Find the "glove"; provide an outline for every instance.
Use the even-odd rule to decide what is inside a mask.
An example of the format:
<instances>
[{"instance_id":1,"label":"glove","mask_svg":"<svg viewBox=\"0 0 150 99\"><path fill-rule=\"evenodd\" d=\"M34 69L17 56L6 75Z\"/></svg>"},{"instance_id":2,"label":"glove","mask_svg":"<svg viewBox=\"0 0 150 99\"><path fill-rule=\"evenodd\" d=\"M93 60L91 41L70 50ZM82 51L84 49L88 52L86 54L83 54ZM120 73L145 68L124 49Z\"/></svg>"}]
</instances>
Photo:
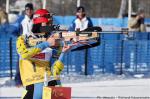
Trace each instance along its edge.
<instances>
[{"instance_id":1,"label":"glove","mask_svg":"<svg viewBox=\"0 0 150 99\"><path fill-rule=\"evenodd\" d=\"M59 60L55 62L54 64L53 71L53 75L55 79L56 77L56 80L61 73L64 68L64 64L60 61Z\"/></svg>"}]
</instances>

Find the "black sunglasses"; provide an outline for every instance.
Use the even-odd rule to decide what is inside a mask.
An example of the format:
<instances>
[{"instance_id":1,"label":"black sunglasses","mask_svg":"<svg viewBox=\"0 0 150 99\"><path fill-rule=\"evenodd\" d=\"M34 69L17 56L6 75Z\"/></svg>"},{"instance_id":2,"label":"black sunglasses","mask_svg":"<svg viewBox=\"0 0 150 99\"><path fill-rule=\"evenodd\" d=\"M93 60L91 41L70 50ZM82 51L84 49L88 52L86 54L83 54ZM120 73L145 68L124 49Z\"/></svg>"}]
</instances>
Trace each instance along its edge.
<instances>
[{"instance_id":1,"label":"black sunglasses","mask_svg":"<svg viewBox=\"0 0 150 99\"><path fill-rule=\"evenodd\" d=\"M52 15L50 14L46 14L41 17L49 18L52 18Z\"/></svg>"}]
</instances>

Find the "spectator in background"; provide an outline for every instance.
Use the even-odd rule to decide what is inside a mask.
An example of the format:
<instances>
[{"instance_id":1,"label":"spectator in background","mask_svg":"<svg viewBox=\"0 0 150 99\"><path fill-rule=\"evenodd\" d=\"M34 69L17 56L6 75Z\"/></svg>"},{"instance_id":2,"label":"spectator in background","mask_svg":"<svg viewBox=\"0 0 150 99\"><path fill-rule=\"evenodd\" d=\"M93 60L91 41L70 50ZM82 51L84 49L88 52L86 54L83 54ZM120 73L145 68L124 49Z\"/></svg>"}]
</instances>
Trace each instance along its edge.
<instances>
[{"instance_id":1,"label":"spectator in background","mask_svg":"<svg viewBox=\"0 0 150 99\"><path fill-rule=\"evenodd\" d=\"M93 27L93 24L90 18L88 17L86 17L86 15L84 7L80 6L81 7L77 7L76 14L76 19L74 20L73 21L69 29L71 31L78 31L76 30L81 31L82 31L89 27Z\"/></svg>"},{"instance_id":2,"label":"spectator in background","mask_svg":"<svg viewBox=\"0 0 150 99\"><path fill-rule=\"evenodd\" d=\"M85 8L81 6L79 7L77 7L76 12L76 19L74 20L73 21L70 27L69 26L69 31L83 31L89 27L93 27L93 24L90 18L86 16ZM81 53L80 51L76 51L75 55L71 58L69 59L73 59L75 67L76 72L78 73L82 73L81 70L82 72L82 68L81 66L83 65L82 61L78 59L79 61L77 62L74 60L80 57ZM91 64L92 60L91 62L91 55L90 57L91 53L88 49L84 50L87 51L88 55L88 61L87 65L88 64L87 68L88 68L87 72L88 74L92 74L93 72L93 65Z\"/></svg>"},{"instance_id":3,"label":"spectator in background","mask_svg":"<svg viewBox=\"0 0 150 99\"><path fill-rule=\"evenodd\" d=\"M24 35L29 36L33 34L31 30L33 25L33 24L32 20L34 11L33 12L34 8L33 10L33 4L31 3L27 3L25 6L25 16L21 23L22 29L23 36Z\"/></svg>"},{"instance_id":4,"label":"spectator in background","mask_svg":"<svg viewBox=\"0 0 150 99\"><path fill-rule=\"evenodd\" d=\"M137 35L138 34L133 32L146 32L146 27L144 23L144 17L145 19L144 10L140 8L137 13L133 12L131 15L131 18L128 22L128 26L129 32L126 36L125 34L125 39L134 39L138 37L136 37Z\"/></svg>"},{"instance_id":5,"label":"spectator in background","mask_svg":"<svg viewBox=\"0 0 150 99\"><path fill-rule=\"evenodd\" d=\"M138 32L146 32L146 27L144 23L144 17L145 19L144 10L143 9L139 9L137 15L136 13L132 13L131 18L129 21L128 25L129 27L128 26L129 30L129 31Z\"/></svg>"},{"instance_id":6,"label":"spectator in background","mask_svg":"<svg viewBox=\"0 0 150 99\"><path fill-rule=\"evenodd\" d=\"M0 25L7 23L8 23L8 15L0 6Z\"/></svg>"}]
</instances>

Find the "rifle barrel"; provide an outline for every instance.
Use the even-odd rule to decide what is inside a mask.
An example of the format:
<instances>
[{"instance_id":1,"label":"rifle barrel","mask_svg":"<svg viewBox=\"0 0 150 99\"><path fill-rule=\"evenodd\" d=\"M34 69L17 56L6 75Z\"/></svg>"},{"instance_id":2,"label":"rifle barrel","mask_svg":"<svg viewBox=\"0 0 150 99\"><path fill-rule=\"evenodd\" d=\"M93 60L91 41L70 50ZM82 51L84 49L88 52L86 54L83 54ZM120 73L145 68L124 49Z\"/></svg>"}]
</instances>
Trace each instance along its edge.
<instances>
[{"instance_id":1,"label":"rifle barrel","mask_svg":"<svg viewBox=\"0 0 150 99\"><path fill-rule=\"evenodd\" d=\"M131 33L137 33L139 32L127 31L101 31L103 32L98 32L96 33L103 34L118 34ZM71 32L69 33L73 32L77 32L75 31L70 31L64 30L60 30L58 31L53 31L54 33L61 32L69 32L67 33ZM88 31L81 31L77 33L84 33L82 34L87 33L85 34L95 32L97 31L88 32L90 31Z\"/></svg>"}]
</instances>

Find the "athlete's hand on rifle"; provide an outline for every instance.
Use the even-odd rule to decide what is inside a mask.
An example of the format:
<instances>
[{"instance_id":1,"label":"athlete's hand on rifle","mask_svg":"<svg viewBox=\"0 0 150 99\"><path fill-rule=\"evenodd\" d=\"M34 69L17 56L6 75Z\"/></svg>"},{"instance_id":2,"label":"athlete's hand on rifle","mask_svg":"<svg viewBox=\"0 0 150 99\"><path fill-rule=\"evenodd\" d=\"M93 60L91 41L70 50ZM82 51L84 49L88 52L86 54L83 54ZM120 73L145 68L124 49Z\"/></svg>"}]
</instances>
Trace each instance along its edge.
<instances>
[{"instance_id":1,"label":"athlete's hand on rifle","mask_svg":"<svg viewBox=\"0 0 150 99\"><path fill-rule=\"evenodd\" d=\"M73 47L78 45L78 43L74 43L70 45L64 45L62 49L62 52L67 52L68 51Z\"/></svg>"},{"instance_id":2,"label":"athlete's hand on rifle","mask_svg":"<svg viewBox=\"0 0 150 99\"><path fill-rule=\"evenodd\" d=\"M62 49L62 52L67 52L70 48L71 50L72 46L66 45L64 45Z\"/></svg>"},{"instance_id":3,"label":"athlete's hand on rifle","mask_svg":"<svg viewBox=\"0 0 150 99\"><path fill-rule=\"evenodd\" d=\"M52 35L47 39L47 43L48 41L51 47L58 46L59 46L59 43L55 37L54 39L54 35Z\"/></svg>"}]
</instances>

